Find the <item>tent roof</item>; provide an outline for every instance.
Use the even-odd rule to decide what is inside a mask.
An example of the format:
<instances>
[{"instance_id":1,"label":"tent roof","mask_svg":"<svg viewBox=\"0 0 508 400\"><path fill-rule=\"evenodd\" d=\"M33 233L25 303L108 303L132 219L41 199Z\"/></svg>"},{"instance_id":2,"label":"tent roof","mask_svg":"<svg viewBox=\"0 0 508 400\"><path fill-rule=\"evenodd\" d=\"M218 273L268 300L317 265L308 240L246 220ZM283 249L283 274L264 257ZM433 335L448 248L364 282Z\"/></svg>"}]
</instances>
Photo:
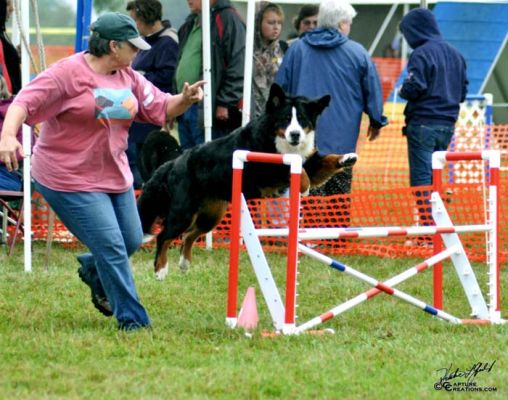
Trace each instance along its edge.
<instances>
[{"instance_id":1,"label":"tent roof","mask_svg":"<svg viewBox=\"0 0 508 400\"><path fill-rule=\"evenodd\" d=\"M496 61L503 48L508 32L508 3L500 4L473 3L469 4L448 2L437 3L433 11L443 36L446 40L460 51L466 60L467 64L470 93L479 93L483 90Z\"/></svg>"}]
</instances>

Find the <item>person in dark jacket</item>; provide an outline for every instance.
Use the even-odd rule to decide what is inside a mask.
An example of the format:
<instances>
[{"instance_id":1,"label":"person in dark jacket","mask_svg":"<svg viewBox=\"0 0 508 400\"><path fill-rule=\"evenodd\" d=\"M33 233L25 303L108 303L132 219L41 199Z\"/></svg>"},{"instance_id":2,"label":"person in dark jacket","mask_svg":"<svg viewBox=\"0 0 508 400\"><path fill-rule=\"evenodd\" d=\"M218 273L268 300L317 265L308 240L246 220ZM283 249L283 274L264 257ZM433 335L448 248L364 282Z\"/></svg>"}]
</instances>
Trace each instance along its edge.
<instances>
[{"instance_id":1,"label":"person in dark jacket","mask_svg":"<svg viewBox=\"0 0 508 400\"><path fill-rule=\"evenodd\" d=\"M211 87L213 124L212 137L214 139L224 136L241 125L241 111L243 95L243 89L245 46L246 35L244 22L234 7L232 7L229 0L211 0L210 32L211 42L211 72L212 76ZM202 56L201 0L187 0L191 13L179 30L180 49L178 57L178 64L175 76L175 84L177 91L185 81L192 82L201 79L203 67ZM178 118L178 127L181 146L185 149L190 148L204 141L203 116L203 103L192 106L188 111Z\"/></svg>"},{"instance_id":2,"label":"person in dark jacket","mask_svg":"<svg viewBox=\"0 0 508 400\"><path fill-rule=\"evenodd\" d=\"M3 51L5 65L7 70L6 73L3 70L2 73L8 82L10 92L14 95L18 93L21 88L21 69L20 65L21 61L18 51L11 42L6 32L6 24L13 12L13 7L12 0L0 0L0 40Z\"/></svg>"},{"instance_id":3,"label":"person in dark jacket","mask_svg":"<svg viewBox=\"0 0 508 400\"><path fill-rule=\"evenodd\" d=\"M428 9L418 8L410 11L402 20L400 24L400 30L408 43L414 50L409 58L407 67L408 75L399 91L400 96L408 101L404 111L406 125L404 131L407 136L411 186L423 186L432 184L432 152L442 150L446 150L453 136L455 123L459 113L460 103L465 100L467 89L466 63L460 52L443 40L434 16Z\"/></svg>"},{"instance_id":4,"label":"person in dark jacket","mask_svg":"<svg viewBox=\"0 0 508 400\"><path fill-rule=\"evenodd\" d=\"M18 191L22 191L22 173L19 171L9 171L2 160L0 160L0 190ZM12 102L11 94L7 87L7 84L3 76L0 75L0 129L2 128L6 113L8 108ZM18 141L22 144L22 131L20 128L16 136ZM17 156L18 160L21 163L22 158L18 152Z\"/></svg>"},{"instance_id":5,"label":"person in dark jacket","mask_svg":"<svg viewBox=\"0 0 508 400\"><path fill-rule=\"evenodd\" d=\"M163 92L170 93L172 88L172 83L177 62L178 48L178 38L176 30L171 27L170 21L166 20L162 21L162 6L159 0L135 0L128 3L126 8L135 22L139 31L147 43L151 44L151 49L139 51L132 63L132 68L141 74ZM129 130L128 149L127 154L134 179L134 188L139 189L142 185L143 181L138 168L138 156L148 135L151 131L161 129L161 127L146 123L134 122Z\"/></svg>"},{"instance_id":6,"label":"person in dark jacket","mask_svg":"<svg viewBox=\"0 0 508 400\"><path fill-rule=\"evenodd\" d=\"M327 94L331 95L331 103L318 120L316 128L316 142L319 153L326 155L332 153L342 154L355 152L363 113L369 116L370 124L368 131L368 140L374 140L379 136L380 130L388 122L383 115L382 93L379 78L375 67L367 51L358 43L348 38L349 28L356 13L349 3L326 0L320 4L317 29L306 32L288 48L278 72L275 81L291 94L316 98ZM328 195L349 193L351 189L352 171L348 170L331 178L324 186L313 190L310 194Z\"/></svg>"}]
</instances>

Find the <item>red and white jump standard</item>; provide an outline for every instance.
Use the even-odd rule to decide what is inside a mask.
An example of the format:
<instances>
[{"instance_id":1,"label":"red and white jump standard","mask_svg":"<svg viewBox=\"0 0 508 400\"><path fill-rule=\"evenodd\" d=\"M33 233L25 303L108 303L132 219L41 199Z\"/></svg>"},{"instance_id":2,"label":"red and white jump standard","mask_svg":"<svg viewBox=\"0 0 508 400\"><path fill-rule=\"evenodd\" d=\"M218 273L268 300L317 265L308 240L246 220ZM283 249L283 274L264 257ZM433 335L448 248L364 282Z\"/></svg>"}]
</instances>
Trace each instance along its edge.
<instances>
[{"instance_id":1,"label":"red and white jump standard","mask_svg":"<svg viewBox=\"0 0 508 400\"><path fill-rule=\"evenodd\" d=\"M299 189L302 161L299 156L256 153L244 151L236 151L233 156L232 218L227 315L226 324L235 328L237 321L237 292L240 231L276 330L286 334L299 334L324 322L383 292L401 299L437 317L453 323L503 323L499 305L499 267L497 254L498 238L498 192L500 155L495 151L468 153L456 153L436 152L433 159L434 175L434 190L431 196L432 213L436 226L402 227L317 228L299 229L300 194ZM384 282L378 280L317 252L300 243L299 240L401 236L411 236L428 235L442 236L446 249L438 248L433 256ZM298 251L342 272L349 274L372 285L373 289L362 293L297 327L295 322ZM439 195L441 172L445 161L489 159L490 175L488 220L486 224L454 226ZM290 211L288 228L276 229L256 229L244 198L241 193L243 166L245 162L266 162L290 165ZM398 284L432 267L436 269L440 262L448 258L452 261L471 307L472 320L458 318L442 311L442 284L440 271L434 274L435 291L433 307L393 287ZM458 235L465 232L486 232L488 236L489 290L489 307L485 302L471 266ZM286 278L286 300L284 306L259 240L260 236L289 236Z\"/></svg>"},{"instance_id":2,"label":"red and white jump standard","mask_svg":"<svg viewBox=\"0 0 508 400\"><path fill-rule=\"evenodd\" d=\"M442 151L434 153L432 161L433 175L433 195L441 193L442 183L442 171L447 161L464 161L483 160L488 162L489 172L489 181L487 205L487 219L486 223L487 231L487 264L489 268L488 294L489 300L489 314L487 320L493 323L501 323L500 294L500 266L498 253L500 244L499 235L500 192L499 188L500 182L500 169L501 159L499 150L486 150L473 152L448 152ZM434 270L434 305L439 308L443 307L442 292L442 268L439 264ZM447 247L458 239L452 236L442 235L443 241ZM442 221L442 215L439 214L440 210L433 207L433 218ZM437 253L441 247L441 242L434 237L434 249ZM475 320L463 320L463 323L479 323ZM444 223L451 220L446 217Z\"/></svg>"},{"instance_id":3,"label":"red and white jump standard","mask_svg":"<svg viewBox=\"0 0 508 400\"><path fill-rule=\"evenodd\" d=\"M257 277L263 294L267 303L276 329L286 332L293 331L295 324L296 289L298 230L300 201L299 187L302 168L302 158L295 154L279 154L261 153L238 150L233 153L233 167L231 235L227 315L226 322L230 327L235 327L237 322L237 306L238 264L241 227L246 246ZM278 290L265 257L245 200L241 192L243 167L245 162L256 162L273 163L290 165L290 206L287 260L285 310L282 304Z\"/></svg>"}]
</instances>

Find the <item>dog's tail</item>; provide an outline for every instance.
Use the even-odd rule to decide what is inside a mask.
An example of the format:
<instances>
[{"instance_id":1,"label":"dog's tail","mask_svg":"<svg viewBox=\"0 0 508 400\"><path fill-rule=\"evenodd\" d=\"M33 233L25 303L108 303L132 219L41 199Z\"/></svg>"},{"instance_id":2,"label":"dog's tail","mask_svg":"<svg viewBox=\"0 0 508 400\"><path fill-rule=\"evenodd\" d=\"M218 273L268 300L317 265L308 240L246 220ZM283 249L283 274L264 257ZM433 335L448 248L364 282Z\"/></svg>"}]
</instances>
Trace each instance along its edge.
<instances>
[{"instance_id":1,"label":"dog's tail","mask_svg":"<svg viewBox=\"0 0 508 400\"><path fill-rule=\"evenodd\" d=\"M147 182L153 175L157 169L159 167L166 162L176 158L182 153L182 150L176 139L169 133L163 130L157 130L151 132L147 137L140 152L138 162L140 173L144 182Z\"/></svg>"}]
</instances>

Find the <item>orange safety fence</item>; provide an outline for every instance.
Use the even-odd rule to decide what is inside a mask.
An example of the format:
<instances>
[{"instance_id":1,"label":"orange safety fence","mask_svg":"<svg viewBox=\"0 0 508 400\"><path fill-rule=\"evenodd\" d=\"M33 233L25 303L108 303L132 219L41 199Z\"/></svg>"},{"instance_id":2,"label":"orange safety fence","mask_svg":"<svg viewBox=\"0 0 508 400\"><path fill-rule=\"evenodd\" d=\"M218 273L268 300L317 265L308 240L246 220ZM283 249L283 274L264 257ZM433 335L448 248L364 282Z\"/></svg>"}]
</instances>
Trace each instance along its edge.
<instances>
[{"instance_id":1,"label":"orange safety fence","mask_svg":"<svg viewBox=\"0 0 508 400\"><path fill-rule=\"evenodd\" d=\"M340 195L323 198L307 197L302 199L302 227L332 227L411 226L419 223L414 191L409 187L409 179L406 138L401 134L403 124L399 109L391 113L388 105L385 113L390 116L390 124L383 129L378 140L371 142L366 140L366 123L362 125L357 150L360 159L355 166L351 195ZM449 149L457 151L482 150L488 148L502 150L500 222L500 261L506 263L508 258L508 125L485 126L474 119L483 119L481 106L479 111L473 110L470 115L465 116L466 123L457 125L456 134ZM485 202L484 167L480 161L451 163L443 173L444 199L451 218L455 224L480 224L485 222ZM322 240L315 243L323 252L335 254L357 254L389 257L430 256L433 250L418 238L389 237L385 238L349 240ZM248 202L255 224L260 228L283 226L288 216L287 199L261 199ZM35 192L33 204L33 240L45 240L48 234L48 207L39 195ZM401 60L374 58L380 74L385 98L394 86L402 67ZM472 261L485 261L485 233L461 234L464 246ZM229 232L230 216L229 212L213 233L214 246L227 248L229 244ZM76 246L77 241L57 218L52 240ZM74 52L71 46L46 46L49 63ZM270 239L263 240L266 251L285 251L285 238ZM203 245L205 241L199 240L199 245Z\"/></svg>"},{"instance_id":2,"label":"orange safety fence","mask_svg":"<svg viewBox=\"0 0 508 400\"><path fill-rule=\"evenodd\" d=\"M349 195L339 195L322 198L306 197L302 198L301 227L334 227L413 226L421 222L413 190L408 187L408 174L405 138L401 136L399 126L393 124L383 130L382 136L377 142L363 142L359 148L359 162L354 168L353 192ZM468 174L475 169L470 165L478 164L476 168L482 169L480 161L453 163L443 171L443 199L454 225L483 224L486 219L486 190L482 180L475 171L465 182L457 182L449 178L449 170L455 171L457 165L462 164ZM324 252L334 254L356 254L389 257L428 256L432 255L432 248L426 245L426 238L389 237L372 239L322 240L314 242ZM500 261L507 263L508 257L508 125L491 127L496 147L502 149L499 228L500 236ZM288 215L287 198L252 200L249 204L255 225L260 228L285 226ZM486 238L484 233L467 233L460 236L471 261L485 261ZM45 239L47 235L47 208L42 200L36 197L33 210L34 239ZM227 248L229 244L229 234L230 214L228 213L213 234L214 246ZM58 221L54 231L54 240L73 245L77 244L75 238L67 232L64 226ZM286 240L282 238L263 239L266 251L285 251Z\"/></svg>"},{"instance_id":3,"label":"orange safety fence","mask_svg":"<svg viewBox=\"0 0 508 400\"><path fill-rule=\"evenodd\" d=\"M59 45L45 45L44 49L46 61L46 65L48 66L52 64L61 59L71 55L75 52L73 46ZM40 65L40 59L38 51L38 47L35 45L31 45L31 51L35 61L36 65Z\"/></svg>"},{"instance_id":4,"label":"orange safety fence","mask_svg":"<svg viewBox=\"0 0 508 400\"><path fill-rule=\"evenodd\" d=\"M383 101L389 100L388 97L395 85L404 66L404 61L400 58L373 57L373 61L376 66L380 80L381 85L383 94Z\"/></svg>"}]
</instances>

